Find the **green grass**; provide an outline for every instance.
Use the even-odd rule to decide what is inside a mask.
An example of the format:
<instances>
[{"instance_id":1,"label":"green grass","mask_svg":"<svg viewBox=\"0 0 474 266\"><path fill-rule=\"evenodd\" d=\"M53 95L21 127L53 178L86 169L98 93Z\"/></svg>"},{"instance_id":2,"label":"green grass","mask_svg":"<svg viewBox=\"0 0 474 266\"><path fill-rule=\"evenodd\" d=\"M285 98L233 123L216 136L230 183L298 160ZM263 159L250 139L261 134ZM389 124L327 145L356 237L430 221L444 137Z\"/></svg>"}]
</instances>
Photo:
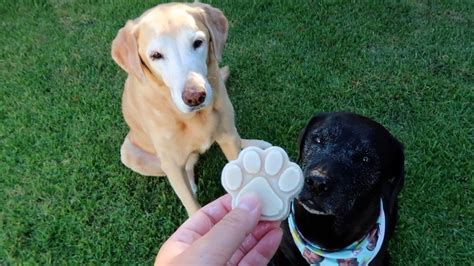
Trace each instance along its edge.
<instances>
[{"instance_id":1,"label":"green grass","mask_svg":"<svg viewBox=\"0 0 474 266\"><path fill-rule=\"evenodd\" d=\"M293 159L297 156L297 134L314 112L346 110L369 116L387 126L406 146L406 185L401 194L400 222L390 248L395 265L470 265L474 255L473 105L474 101L474 1L460 1L403 1L388 3L374 1L358 4L345 1L316 1L304 4L297 1L233 1L212 3L224 11L230 22L229 38L224 57L232 72L228 87L236 112L237 126L241 136L264 139L286 148ZM141 177L120 164L119 149L127 130L119 109L125 74L110 58L110 45L118 30L127 20L138 16L146 9L155 5L157 1L84 1L64 0L24 1L0 0L1 27L0 84L0 264L85 264L151 264L161 244L187 216L165 178ZM215 145L200 161L197 167L200 188L199 201L205 203L224 193L219 184L220 171L226 159Z\"/></svg>"}]
</instances>

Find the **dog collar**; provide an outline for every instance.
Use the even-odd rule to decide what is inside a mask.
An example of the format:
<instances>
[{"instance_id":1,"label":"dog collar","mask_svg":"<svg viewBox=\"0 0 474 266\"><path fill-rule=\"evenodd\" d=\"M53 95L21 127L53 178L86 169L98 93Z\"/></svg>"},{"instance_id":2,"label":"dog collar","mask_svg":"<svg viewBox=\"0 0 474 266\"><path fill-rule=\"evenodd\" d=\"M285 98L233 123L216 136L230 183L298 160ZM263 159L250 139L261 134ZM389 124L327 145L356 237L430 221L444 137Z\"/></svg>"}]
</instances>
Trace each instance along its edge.
<instances>
[{"instance_id":1,"label":"dog collar","mask_svg":"<svg viewBox=\"0 0 474 266\"><path fill-rule=\"evenodd\" d=\"M302 255L310 265L319 265L323 266L338 265L341 263L351 263L349 265L368 265L377 254L381 248L385 234L385 216L383 208L383 203L381 200L380 209L380 213L377 221L368 234L361 239L340 250L334 251L328 251L323 249L317 245L305 239L296 226L294 218L294 209L293 204L288 218L288 222L291 234L296 245Z\"/></svg>"}]
</instances>

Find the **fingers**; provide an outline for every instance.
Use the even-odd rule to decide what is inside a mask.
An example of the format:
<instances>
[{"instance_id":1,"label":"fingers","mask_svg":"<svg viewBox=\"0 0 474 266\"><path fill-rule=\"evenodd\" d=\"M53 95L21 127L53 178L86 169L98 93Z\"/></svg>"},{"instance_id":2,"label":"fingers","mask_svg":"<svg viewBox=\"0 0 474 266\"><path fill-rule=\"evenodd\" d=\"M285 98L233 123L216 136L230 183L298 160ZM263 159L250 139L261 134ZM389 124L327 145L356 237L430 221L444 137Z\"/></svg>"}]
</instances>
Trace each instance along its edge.
<instances>
[{"instance_id":1,"label":"fingers","mask_svg":"<svg viewBox=\"0 0 474 266\"><path fill-rule=\"evenodd\" d=\"M189 244L193 243L196 240L207 233L207 232L231 210L231 201L232 199L230 193L223 196L205 206L185 221L176 231L169 239L169 240L181 242Z\"/></svg>"},{"instance_id":2,"label":"fingers","mask_svg":"<svg viewBox=\"0 0 474 266\"><path fill-rule=\"evenodd\" d=\"M281 241L282 237L282 230L279 228L274 228L262 237L263 238L256 244L254 248L243 257L237 265L267 265L277 250Z\"/></svg>"},{"instance_id":3,"label":"fingers","mask_svg":"<svg viewBox=\"0 0 474 266\"><path fill-rule=\"evenodd\" d=\"M257 196L249 193L242 198L238 206L231 211L206 234L193 244L189 251L195 254L200 254L201 258L206 257L204 261L214 262L210 264L224 264L229 261L229 260L236 251L247 236L249 234L253 231L259 220L261 212L261 206Z\"/></svg>"},{"instance_id":4,"label":"fingers","mask_svg":"<svg viewBox=\"0 0 474 266\"><path fill-rule=\"evenodd\" d=\"M164 263L170 263L172 259L179 259L183 256L178 256L184 251L188 249L192 244L204 235L219 221L231 210L231 195L227 194L208 204L197 212L178 228L162 246L155 260L155 265L159 262ZM186 262L186 260L182 261L185 264L193 264L197 259L192 257L200 256L200 254L194 254L191 256L186 256L190 261Z\"/></svg>"},{"instance_id":5,"label":"fingers","mask_svg":"<svg viewBox=\"0 0 474 266\"><path fill-rule=\"evenodd\" d=\"M229 261L229 265L237 265L247 253L248 253L257 245L260 240L262 240L267 233L274 229L279 228L280 222L270 222L267 221L263 222L259 222L257 226L252 233L248 235L240 246L236 251Z\"/></svg>"}]
</instances>

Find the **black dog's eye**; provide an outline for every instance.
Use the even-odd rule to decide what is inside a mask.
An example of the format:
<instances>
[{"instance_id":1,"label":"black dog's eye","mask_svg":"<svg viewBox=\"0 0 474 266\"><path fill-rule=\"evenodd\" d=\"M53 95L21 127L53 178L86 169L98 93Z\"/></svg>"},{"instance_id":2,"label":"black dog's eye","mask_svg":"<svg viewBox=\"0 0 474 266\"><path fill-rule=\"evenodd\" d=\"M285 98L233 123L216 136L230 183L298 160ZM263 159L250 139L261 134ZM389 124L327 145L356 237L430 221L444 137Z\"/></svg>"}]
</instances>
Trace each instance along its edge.
<instances>
[{"instance_id":1,"label":"black dog's eye","mask_svg":"<svg viewBox=\"0 0 474 266\"><path fill-rule=\"evenodd\" d=\"M193 48L196 49L200 47L202 45L203 41L199 39L198 39L194 41L193 44Z\"/></svg>"},{"instance_id":2,"label":"black dog's eye","mask_svg":"<svg viewBox=\"0 0 474 266\"><path fill-rule=\"evenodd\" d=\"M153 61L162 59L164 58L162 54L158 52L154 51L156 52L153 52L150 56Z\"/></svg>"},{"instance_id":3,"label":"black dog's eye","mask_svg":"<svg viewBox=\"0 0 474 266\"><path fill-rule=\"evenodd\" d=\"M369 165L372 164L372 160L367 154L369 153L365 152L362 152L354 154L353 158L354 162L360 163L365 165Z\"/></svg>"},{"instance_id":4,"label":"black dog's eye","mask_svg":"<svg viewBox=\"0 0 474 266\"><path fill-rule=\"evenodd\" d=\"M324 141L322 137L318 135L314 136L313 140L318 144L323 144Z\"/></svg>"},{"instance_id":5,"label":"black dog's eye","mask_svg":"<svg viewBox=\"0 0 474 266\"><path fill-rule=\"evenodd\" d=\"M363 162L365 163L369 163L370 161L369 157L368 156L364 156L362 159Z\"/></svg>"}]
</instances>

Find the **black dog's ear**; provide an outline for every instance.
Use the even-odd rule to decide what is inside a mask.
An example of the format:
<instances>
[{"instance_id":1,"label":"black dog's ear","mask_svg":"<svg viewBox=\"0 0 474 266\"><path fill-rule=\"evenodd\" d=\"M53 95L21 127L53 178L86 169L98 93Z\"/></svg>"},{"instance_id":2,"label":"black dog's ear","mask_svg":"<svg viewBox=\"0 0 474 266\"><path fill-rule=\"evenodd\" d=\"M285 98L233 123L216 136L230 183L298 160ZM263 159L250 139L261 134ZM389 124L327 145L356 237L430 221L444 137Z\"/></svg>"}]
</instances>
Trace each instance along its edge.
<instances>
[{"instance_id":1,"label":"black dog's ear","mask_svg":"<svg viewBox=\"0 0 474 266\"><path fill-rule=\"evenodd\" d=\"M392 213L396 207L397 197L403 186L405 177L405 170L404 165L405 161L404 148L402 144L396 139L393 136L391 142L392 142L391 146L393 147L391 159L389 167L388 166L386 185L385 184L386 193L383 194L387 196L386 200L389 207L389 213Z\"/></svg>"},{"instance_id":2,"label":"black dog's ear","mask_svg":"<svg viewBox=\"0 0 474 266\"><path fill-rule=\"evenodd\" d=\"M389 182L394 183L396 179L398 179L403 176L404 176L404 165L405 159L403 143L402 145L397 139L393 138L393 147L395 148L393 152L393 157L392 163L390 167L391 171L391 176L389 176Z\"/></svg>"},{"instance_id":3,"label":"black dog's ear","mask_svg":"<svg viewBox=\"0 0 474 266\"><path fill-rule=\"evenodd\" d=\"M306 138L310 130L323 121L324 121L329 114L327 113L320 113L313 115L313 116L302 130L300 131L298 139L299 152L298 153L297 163L300 163L305 143Z\"/></svg>"}]
</instances>

